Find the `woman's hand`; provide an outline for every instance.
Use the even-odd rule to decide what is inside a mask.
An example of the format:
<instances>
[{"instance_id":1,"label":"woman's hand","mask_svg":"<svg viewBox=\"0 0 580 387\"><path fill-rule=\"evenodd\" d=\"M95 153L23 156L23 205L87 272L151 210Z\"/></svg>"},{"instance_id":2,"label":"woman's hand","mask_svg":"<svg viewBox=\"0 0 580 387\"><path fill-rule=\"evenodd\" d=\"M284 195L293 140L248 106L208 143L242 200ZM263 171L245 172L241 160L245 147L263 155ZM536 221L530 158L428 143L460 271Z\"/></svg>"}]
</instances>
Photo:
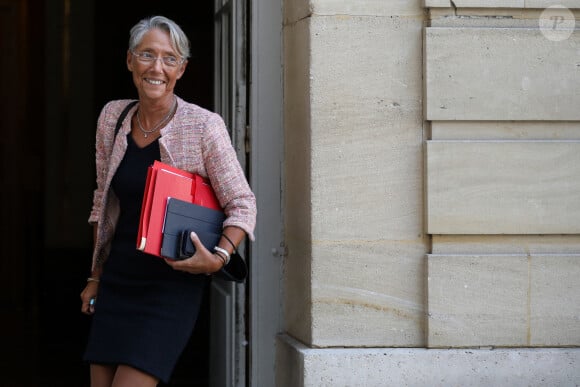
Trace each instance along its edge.
<instances>
[{"instance_id":1,"label":"woman's hand","mask_svg":"<svg viewBox=\"0 0 580 387\"><path fill-rule=\"evenodd\" d=\"M98 281L89 281L80 296L82 303L81 312L88 315L92 315L95 310L95 304L98 288Z\"/></svg>"},{"instance_id":2,"label":"woman's hand","mask_svg":"<svg viewBox=\"0 0 580 387\"><path fill-rule=\"evenodd\" d=\"M177 260L165 259L166 263L174 269L194 274L203 274L201 273L210 274L218 271L223 267L224 263L223 259L216 254L214 254L205 248L196 233L192 232L190 237L195 247L195 253L192 257L182 260Z\"/></svg>"}]
</instances>

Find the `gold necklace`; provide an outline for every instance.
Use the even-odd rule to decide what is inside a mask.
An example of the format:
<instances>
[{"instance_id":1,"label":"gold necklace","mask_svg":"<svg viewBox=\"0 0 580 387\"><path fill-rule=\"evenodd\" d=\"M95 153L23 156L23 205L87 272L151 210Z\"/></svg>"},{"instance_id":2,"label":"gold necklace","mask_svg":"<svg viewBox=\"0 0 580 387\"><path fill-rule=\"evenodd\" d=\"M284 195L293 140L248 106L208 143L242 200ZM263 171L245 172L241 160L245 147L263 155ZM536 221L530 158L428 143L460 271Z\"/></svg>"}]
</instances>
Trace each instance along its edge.
<instances>
[{"instance_id":1,"label":"gold necklace","mask_svg":"<svg viewBox=\"0 0 580 387\"><path fill-rule=\"evenodd\" d=\"M174 98L174 102L171 108L166 116L162 118L162 120L151 129L149 130L145 130L141 122L140 117L140 110L137 111L137 120L138 126L145 138L147 138L149 134L156 132L158 130L165 125L165 124L172 116L175 113L177 105L177 101L175 97Z\"/></svg>"}]
</instances>

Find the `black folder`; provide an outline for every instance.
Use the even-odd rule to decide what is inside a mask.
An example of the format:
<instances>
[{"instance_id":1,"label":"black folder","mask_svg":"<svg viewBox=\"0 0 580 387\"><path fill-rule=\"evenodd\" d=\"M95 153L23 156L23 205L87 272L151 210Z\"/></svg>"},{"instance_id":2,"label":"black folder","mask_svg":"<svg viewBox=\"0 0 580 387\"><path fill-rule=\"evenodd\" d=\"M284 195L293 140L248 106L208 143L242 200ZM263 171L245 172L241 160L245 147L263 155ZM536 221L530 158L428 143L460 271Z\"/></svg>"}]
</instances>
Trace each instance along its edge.
<instances>
[{"instance_id":1,"label":"black folder","mask_svg":"<svg viewBox=\"0 0 580 387\"><path fill-rule=\"evenodd\" d=\"M170 197L167 201L163 230L161 250L161 256L168 258L177 260L189 258L195 253L195 248L189 236L192 230L198 235L201 242L207 249L213 252L213 248L218 244L221 237L225 214L221 211L201 206L188 202Z\"/></svg>"}]
</instances>

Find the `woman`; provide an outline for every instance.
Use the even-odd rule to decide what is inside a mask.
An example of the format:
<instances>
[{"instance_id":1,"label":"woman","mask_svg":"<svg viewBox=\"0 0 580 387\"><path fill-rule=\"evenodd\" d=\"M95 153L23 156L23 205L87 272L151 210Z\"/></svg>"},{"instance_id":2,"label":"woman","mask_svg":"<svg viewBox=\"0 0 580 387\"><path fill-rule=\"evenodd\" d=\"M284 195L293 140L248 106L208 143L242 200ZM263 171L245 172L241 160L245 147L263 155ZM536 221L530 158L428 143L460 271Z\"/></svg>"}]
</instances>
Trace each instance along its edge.
<instances>
[{"instance_id":1,"label":"woman","mask_svg":"<svg viewBox=\"0 0 580 387\"><path fill-rule=\"evenodd\" d=\"M177 24L161 15L142 20L131 29L126 61L138 93L139 101L129 112L116 137L114 131L121 112L131 100L118 100L107 103L102 110L97 123L96 148L97 183L89 222L94 225L95 242L91 274L81 296L83 313L94 315L84 358L90 365L91 386L155 386L159 381L168 382L175 365L193 330L209 273L220 270L227 257L247 235L252 239L256 213L255 198L244 176L223 121L218 115L186 102L174 94L174 86L184 73L190 53L188 39ZM144 254L136 249L136 237L147 169L154 159L209 178L226 215L222 237L215 252L207 250L195 235L191 236L197 252L190 258L179 262Z\"/></svg>"}]
</instances>

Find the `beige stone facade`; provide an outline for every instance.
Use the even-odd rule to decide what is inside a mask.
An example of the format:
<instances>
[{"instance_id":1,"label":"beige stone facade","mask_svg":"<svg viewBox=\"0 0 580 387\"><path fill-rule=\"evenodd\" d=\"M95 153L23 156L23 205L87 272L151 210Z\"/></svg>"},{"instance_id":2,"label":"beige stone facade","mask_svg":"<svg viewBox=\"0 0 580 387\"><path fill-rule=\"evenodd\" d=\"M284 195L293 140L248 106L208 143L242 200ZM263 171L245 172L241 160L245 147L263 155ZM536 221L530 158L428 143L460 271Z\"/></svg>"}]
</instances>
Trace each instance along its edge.
<instances>
[{"instance_id":1,"label":"beige stone facade","mask_svg":"<svg viewBox=\"0 0 580 387\"><path fill-rule=\"evenodd\" d=\"M285 334L278 341L277 375L280 386L580 385L580 132L580 32L574 28L580 17L580 0L561 1L556 8L550 1L530 0L491 1L477 0L296 0L285 1L284 44L285 208L287 253L284 278Z\"/></svg>"}]
</instances>

